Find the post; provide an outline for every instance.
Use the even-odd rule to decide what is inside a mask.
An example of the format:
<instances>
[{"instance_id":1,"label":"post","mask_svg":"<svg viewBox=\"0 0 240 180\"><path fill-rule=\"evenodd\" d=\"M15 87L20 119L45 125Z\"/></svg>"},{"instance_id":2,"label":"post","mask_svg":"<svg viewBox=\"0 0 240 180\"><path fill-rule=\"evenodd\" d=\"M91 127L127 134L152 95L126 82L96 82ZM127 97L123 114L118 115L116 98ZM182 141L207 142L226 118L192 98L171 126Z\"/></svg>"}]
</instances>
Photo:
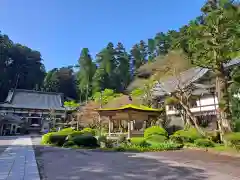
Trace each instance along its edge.
<instances>
[{"instance_id":1,"label":"post","mask_svg":"<svg viewBox=\"0 0 240 180\"><path fill-rule=\"evenodd\" d=\"M128 123L128 135L127 139L130 139L131 137L131 125L132 117L130 113L128 113L128 118L129 116Z\"/></svg>"},{"instance_id":2,"label":"post","mask_svg":"<svg viewBox=\"0 0 240 180\"><path fill-rule=\"evenodd\" d=\"M111 133L111 129L112 123L111 124L112 118L113 117L109 116L109 130L108 134L110 138Z\"/></svg>"}]
</instances>

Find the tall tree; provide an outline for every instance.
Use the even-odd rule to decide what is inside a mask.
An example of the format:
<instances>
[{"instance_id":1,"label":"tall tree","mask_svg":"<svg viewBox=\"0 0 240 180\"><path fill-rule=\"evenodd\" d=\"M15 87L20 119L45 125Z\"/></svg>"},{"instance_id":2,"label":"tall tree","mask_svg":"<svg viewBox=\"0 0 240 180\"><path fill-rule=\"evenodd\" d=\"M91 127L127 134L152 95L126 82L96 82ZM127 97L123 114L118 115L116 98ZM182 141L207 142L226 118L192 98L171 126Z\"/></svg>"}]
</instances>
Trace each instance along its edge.
<instances>
[{"instance_id":1,"label":"tall tree","mask_svg":"<svg viewBox=\"0 0 240 180\"><path fill-rule=\"evenodd\" d=\"M234 53L238 51L240 47L239 41L240 33L239 29L240 19L240 12L238 8L234 5L233 1L225 0L210 0L202 7L202 23L199 23L193 20L190 24L188 31L191 34L190 41L191 58L193 59L193 63L198 66L205 67L211 69L215 73L216 77L216 91L219 102L220 112L220 117L219 128L223 135L226 132L232 131L230 117L229 104L228 91L227 93L228 85L228 78L226 73L224 69L224 64L229 62L232 58Z\"/></svg>"},{"instance_id":2,"label":"tall tree","mask_svg":"<svg viewBox=\"0 0 240 180\"><path fill-rule=\"evenodd\" d=\"M94 88L96 93L96 90L106 89L107 88L116 90L117 86L118 86L116 80L116 71L117 63L115 55L115 51L113 43L110 42L101 52L97 54L97 58L96 61L98 64L98 68L95 75L93 85L94 83Z\"/></svg>"},{"instance_id":3,"label":"tall tree","mask_svg":"<svg viewBox=\"0 0 240 180\"><path fill-rule=\"evenodd\" d=\"M138 69L140 66L144 64L141 54L141 50L140 49L139 44L135 44L132 48L130 52L131 54L133 66L134 70Z\"/></svg>"},{"instance_id":4,"label":"tall tree","mask_svg":"<svg viewBox=\"0 0 240 180\"><path fill-rule=\"evenodd\" d=\"M164 32L159 32L161 33L157 33L154 39L155 39L156 49L156 51L158 56L161 55L165 55L167 54L170 47L170 39L168 35L163 33Z\"/></svg>"},{"instance_id":5,"label":"tall tree","mask_svg":"<svg viewBox=\"0 0 240 180\"><path fill-rule=\"evenodd\" d=\"M42 62L42 58L40 52L31 49L27 47L20 44L15 44L9 39L7 35L6 35L0 33L0 101L3 101L7 94L10 88L15 88L28 89L33 90L31 89L38 89L42 86L45 73L45 68Z\"/></svg>"},{"instance_id":6,"label":"tall tree","mask_svg":"<svg viewBox=\"0 0 240 180\"><path fill-rule=\"evenodd\" d=\"M77 77L79 87L78 88L79 92L81 97L84 93L86 96L85 95L86 100L90 95L91 97L92 85L92 81L94 74L96 70L96 66L92 59L90 54L88 48L83 48L81 52L81 53L80 57L78 61L80 68L78 74L78 79Z\"/></svg>"},{"instance_id":7,"label":"tall tree","mask_svg":"<svg viewBox=\"0 0 240 180\"><path fill-rule=\"evenodd\" d=\"M130 82L130 61L129 56L124 47L122 43L119 42L117 45L117 47L115 49L116 60L117 64L116 73L116 79L118 83L116 84L118 85L117 90L121 92L127 87Z\"/></svg>"}]
</instances>

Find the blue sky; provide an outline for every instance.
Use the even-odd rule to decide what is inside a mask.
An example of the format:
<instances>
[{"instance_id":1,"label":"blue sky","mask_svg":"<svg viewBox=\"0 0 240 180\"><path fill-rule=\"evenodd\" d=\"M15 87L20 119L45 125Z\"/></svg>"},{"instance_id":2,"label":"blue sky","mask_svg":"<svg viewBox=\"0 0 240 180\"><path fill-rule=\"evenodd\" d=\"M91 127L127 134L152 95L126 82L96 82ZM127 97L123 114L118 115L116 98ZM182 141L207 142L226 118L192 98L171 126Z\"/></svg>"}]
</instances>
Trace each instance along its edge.
<instances>
[{"instance_id":1,"label":"blue sky","mask_svg":"<svg viewBox=\"0 0 240 180\"><path fill-rule=\"evenodd\" d=\"M68 66L66 65L76 64L82 48L87 47L93 56L103 48L111 41L115 44L122 41L128 51L134 43L153 37L157 32L166 31L170 29L177 29L191 20L200 14L200 9L205 0L148 0L83 0L0 0L0 31L8 35L14 42L18 42L41 52L47 70L57 67Z\"/></svg>"}]
</instances>

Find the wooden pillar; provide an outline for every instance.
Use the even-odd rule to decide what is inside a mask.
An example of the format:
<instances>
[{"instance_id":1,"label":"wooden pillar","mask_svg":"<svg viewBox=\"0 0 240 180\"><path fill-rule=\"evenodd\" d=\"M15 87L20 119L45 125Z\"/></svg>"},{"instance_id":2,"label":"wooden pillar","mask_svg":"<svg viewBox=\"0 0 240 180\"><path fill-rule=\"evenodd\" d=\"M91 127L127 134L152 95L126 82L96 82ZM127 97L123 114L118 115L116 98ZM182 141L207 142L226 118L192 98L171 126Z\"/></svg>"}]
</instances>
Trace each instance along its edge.
<instances>
[{"instance_id":1,"label":"wooden pillar","mask_svg":"<svg viewBox=\"0 0 240 180\"><path fill-rule=\"evenodd\" d=\"M127 139L130 139L131 138L131 134L133 133L131 133L132 129L131 131L131 125L132 117L130 113L128 113L128 118L129 116L128 123L128 134Z\"/></svg>"},{"instance_id":2,"label":"wooden pillar","mask_svg":"<svg viewBox=\"0 0 240 180\"><path fill-rule=\"evenodd\" d=\"M0 135L3 135L3 126L4 124L2 122L1 126Z\"/></svg>"},{"instance_id":3,"label":"wooden pillar","mask_svg":"<svg viewBox=\"0 0 240 180\"><path fill-rule=\"evenodd\" d=\"M109 130L108 135L110 136L111 135L112 123L112 118L113 117L109 116Z\"/></svg>"},{"instance_id":4,"label":"wooden pillar","mask_svg":"<svg viewBox=\"0 0 240 180\"><path fill-rule=\"evenodd\" d=\"M12 134L13 127L13 123L12 125L11 123L10 134Z\"/></svg>"}]
</instances>

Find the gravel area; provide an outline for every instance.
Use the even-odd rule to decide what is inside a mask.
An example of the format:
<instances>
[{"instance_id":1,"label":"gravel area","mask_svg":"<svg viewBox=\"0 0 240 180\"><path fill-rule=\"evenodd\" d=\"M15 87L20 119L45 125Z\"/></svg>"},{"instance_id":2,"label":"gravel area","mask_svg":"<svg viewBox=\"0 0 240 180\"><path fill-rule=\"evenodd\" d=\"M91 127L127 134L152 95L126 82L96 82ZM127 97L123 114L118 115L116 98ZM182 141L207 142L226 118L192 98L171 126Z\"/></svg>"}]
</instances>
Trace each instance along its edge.
<instances>
[{"instance_id":1,"label":"gravel area","mask_svg":"<svg viewBox=\"0 0 240 180\"><path fill-rule=\"evenodd\" d=\"M240 158L233 158L225 156L218 156L205 152L201 152L193 150L174 151L151 153L134 153L112 152L99 152L87 150L74 150L50 147L39 146L40 138L34 136L33 140L37 160L42 180L87 180L91 179L96 180L171 180L224 180L228 179L231 180L240 180Z\"/></svg>"}]
</instances>

